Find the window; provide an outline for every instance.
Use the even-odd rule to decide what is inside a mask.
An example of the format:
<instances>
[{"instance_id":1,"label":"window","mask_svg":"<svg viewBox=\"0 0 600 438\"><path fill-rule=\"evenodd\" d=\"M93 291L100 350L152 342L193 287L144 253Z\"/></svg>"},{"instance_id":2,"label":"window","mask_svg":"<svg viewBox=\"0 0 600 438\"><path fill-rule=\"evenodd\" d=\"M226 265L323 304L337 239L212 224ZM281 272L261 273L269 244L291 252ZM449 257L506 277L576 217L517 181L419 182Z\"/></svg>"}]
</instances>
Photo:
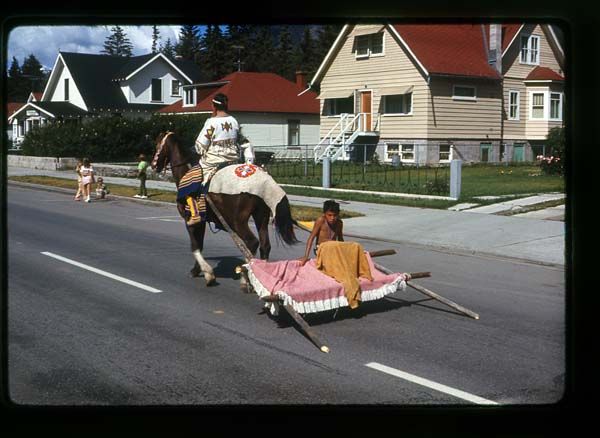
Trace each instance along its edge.
<instances>
[{"instance_id":1,"label":"window","mask_svg":"<svg viewBox=\"0 0 600 438\"><path fill-rule=\"evenodd\" d=\"M288 145L299 145L300 143L300 120L288 120Z\"/></svg>"},{"instance_id":2,"label":"window","mask_svg":"<svg viewBox=\"0 0 600 438\"><path fill-rule=\"evenodd\" d=\"M401 161L414 162L415 157L414 156L414 144L404 144L400 145L400 155Z\"/></svg>"},{"instance_id":3,"label":"window","mask_svg":"<svg viewBox=\"0 0 600 438\"><path fill-rule=\"evenodd\" d=\"M354 100L352 96L347 98L343 98L325 99L323 114L327 116L332 116L339 115L343 113L354 113Z\"/></svg>"},{"instance_id":4,"label":"window","mask_svg":"<svg viewBox=\"0 0 600 438\"><path fill-rule=\"evenodd\" d=\"M550 120L562 120L562 93L550 93Z\"/></svg>"},{"instance_id":5,"label":"window","mask_svg":"<svg viewBox=\"0 0 600 438\"><path fill-rule=\"evenodd\" d=\"M64 100L67 101L69 100L69 80L70 79L66 78L64 80Z\"/></svg>"},{"instance_id":6,"label":"window","mask_svg":"<svg viewBox=\"0 0 600 438\"><path fill-rule=\"evenodd\" d=\"M383 112L386 114L412 114L412 93L407 94L397 95L387 95L383 96Z\"/></svg>"},{"instance_id":7,"label":"window","mask_svg":"<svg viewBox=\"0 0 600 438\"><path fill-rule=\"evenodd\" d=\"M361 35L356 37L356 57L359 58L368 57L374 55L383 55L383 32L378 32L380 33L365 35Z\"/></svg>"},{"instance_id":8,"label":"window","mask_svg":"<svg viewBox=\"0 0 600 438\"><path fill-rule=\"evenodd\" d=\"M151 88L151 100L154 101L162 101L162 80L160 79L152 79Z\"/></svg>"},{"instance_id":9,"label":"window","mask_svg":"<svg viewBox=\"0 0 600 438\"><path fill-rule=\"evenodd\" d=\"M174 96L180 96L180 85L181 85L180 81L176 80L172 80L171 83L171 95Z\"/></svg>"},{"instance_id":10,"label":"window","mask_svg":"<svg viewBox=\"0 0 600 438\"><path fill-rule=\"evenodd\" d=\"M452 148L450 144L440 144L439 147L439 161L442 162L447 162L451 161L452 155Z\"/></svg>"},{"instance_id":11,"label":"window","mask_svg":"<svg viewBox=\"0 0 600 438\"><path fill-rule=\"evenodd\" d=\"M491 151L492 147L491 143L480 143L481 162L489 162L491 157Z\"/></svg>"},{"instance_id":12,"label":"window","mask_svg":"<svg viewBox=\"0 0 600 438\"><path fill-rule=\"evenodd\" d=\"M544 119L544 101L545 93L532 93L532 97L531 118L534 119Z\"/></svg>"},{"instance_id":13,"label":"window","mask_svg":"<svg viewBox=\"0 0 600 438\"><path fill-rule=\"evenodd\" d=\"M539 44L540 36L521 36L521 45L520 62L526 64L530 64L539 65Z\"/></svg>"},{"instance_id":14,"label":"window","mask_svg":"<svg viewBox=\"0 0 600 438\"><path fill-rule=\"evenodd\" d=\"M385 160L388 161L393 161L394 156L398 156L400 155L399 144L386 144L385 156Z\"/></svg>"},{"instance_id":15,"label":"window","mask_svg":"<svg viewBox=\"0 0 600 438\"><path fill-rule=\"evenodd\" d=\"M476 100L476 88L469 86L453 86L453 99L460 100Z\"/></svg>"},{"instance_id":16,"label":"window","mask_svg":"<svg viewBox=\"0 0 600 438\"><path fill-rule=\"evenodd\" d=\"M519 103L520 97L520 93L517 91L509 91L509 120L519 120L520 114L520 107Z\"/></svg>"},{"instance_id":17,"label":"window","mask_svg":"<svg viewBox=\"0 0 600 438\"><path fill-rule=\"evenodd\" d=\"M196 104L196 89L185 89L184 92L184 105L182 106L195 106Z\"/></svg>"}]
</instances>

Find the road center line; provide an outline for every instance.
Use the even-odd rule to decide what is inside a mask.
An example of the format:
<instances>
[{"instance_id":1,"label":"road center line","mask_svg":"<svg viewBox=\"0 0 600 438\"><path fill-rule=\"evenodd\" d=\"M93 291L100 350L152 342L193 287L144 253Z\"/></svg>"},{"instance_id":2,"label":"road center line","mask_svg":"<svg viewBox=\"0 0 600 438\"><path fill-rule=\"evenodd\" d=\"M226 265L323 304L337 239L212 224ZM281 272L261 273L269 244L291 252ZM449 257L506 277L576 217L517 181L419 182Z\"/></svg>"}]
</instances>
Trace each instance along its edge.
<instances>
[{"instance_id":1,"label":"road center line","mask_svg":"<svg viewBox=\"0 0 600 438\"><path fill-rule=\"evenodd\" d=\"M479 405L498 405L498 403L490 400L485 399L469 393L443 385L396 369L375 362L371 362L364 365L370 368L386 373L431 389L448 394Z\"/></svg>"},{"instance_id":2,"label":"road center line","mask_svg":"<svg viewBox=\"0 0 600 438\"><path fill-rule=\"evenodd\" d=\"M163 291L134 281L93 267L61 256L50 252L41 252L41 254L45 255L64 262L98 274L139 288L153 293L159 293Z\"/></svg>"}]
</instances>

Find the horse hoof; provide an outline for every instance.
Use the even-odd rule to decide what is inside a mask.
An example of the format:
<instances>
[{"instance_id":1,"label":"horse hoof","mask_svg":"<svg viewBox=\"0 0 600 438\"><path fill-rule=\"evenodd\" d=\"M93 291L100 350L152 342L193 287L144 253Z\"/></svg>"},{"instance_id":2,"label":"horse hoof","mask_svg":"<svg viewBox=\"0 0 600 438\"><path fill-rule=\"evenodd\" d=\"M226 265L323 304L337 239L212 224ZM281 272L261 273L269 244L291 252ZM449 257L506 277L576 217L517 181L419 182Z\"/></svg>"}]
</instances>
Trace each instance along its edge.
<instances>
[{"instance_id":1,"label":"horse hoof","mask_svg":"<svg viewBox=\"0 0 600 438\"><path fill-rule=\"evenodd\" d=\"M206 286L211 286L216 284L216 276L212 275L208 275L206 274L205 273L204 278L205 276Z\"/></svg>"}]
</instances>

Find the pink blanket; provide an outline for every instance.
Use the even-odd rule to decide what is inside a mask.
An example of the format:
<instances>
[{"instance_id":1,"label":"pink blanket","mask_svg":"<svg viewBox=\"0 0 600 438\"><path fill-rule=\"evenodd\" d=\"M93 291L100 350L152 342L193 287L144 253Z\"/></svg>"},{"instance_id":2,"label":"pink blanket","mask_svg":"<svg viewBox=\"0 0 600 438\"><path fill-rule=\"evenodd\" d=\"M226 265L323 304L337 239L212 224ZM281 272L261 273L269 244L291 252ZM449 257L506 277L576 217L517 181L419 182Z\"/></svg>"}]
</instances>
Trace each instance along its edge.
<instances>
[{"instance_id":1,"label":"pink blanket","mask_svg":"<svg viewBox=\"0 0 600 438\"><path fill-rule=\"evenodd\" d=\"M290 304L300 313L310 313L333 309L347 306L348 304L342 285L316 268L315 259L311 259L303 266L296 260L289 260L270 262L254 259L247 266L249 279L256 293L261 297L267 295L275 294L283 299L284 304ZM376 269L370 257L367 252L367 257L372 275L373 282L360 277L362 302L378 299L395 292L398 288L405 289L406 285L404 275L399 273L385 274Z\"/></svg>"}]
</instances>

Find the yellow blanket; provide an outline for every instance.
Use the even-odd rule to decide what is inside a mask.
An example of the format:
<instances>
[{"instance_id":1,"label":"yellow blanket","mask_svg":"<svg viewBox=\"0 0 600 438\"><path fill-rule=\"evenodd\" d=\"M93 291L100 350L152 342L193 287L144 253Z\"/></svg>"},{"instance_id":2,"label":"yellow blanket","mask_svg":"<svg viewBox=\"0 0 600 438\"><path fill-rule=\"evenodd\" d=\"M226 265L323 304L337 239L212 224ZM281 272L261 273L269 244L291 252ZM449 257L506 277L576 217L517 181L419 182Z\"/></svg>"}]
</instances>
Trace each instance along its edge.
<instances>
[{"instance_id":1,"label":"yellow blanket","mask_svg":"<svg viewBox=\"0 0 600 438\"><path fill-rule=\"evenodd\" d=\"M350 308L354 309L358 306L361 299L361 291L358 277L362 277L372 281L373 279L370 270L367 258L361 245L356 242L347 242L330 241L319 244L316 261L316 267L328 276L332 277L343 285L346 297Z\"/></svg>"}]
</instances>

